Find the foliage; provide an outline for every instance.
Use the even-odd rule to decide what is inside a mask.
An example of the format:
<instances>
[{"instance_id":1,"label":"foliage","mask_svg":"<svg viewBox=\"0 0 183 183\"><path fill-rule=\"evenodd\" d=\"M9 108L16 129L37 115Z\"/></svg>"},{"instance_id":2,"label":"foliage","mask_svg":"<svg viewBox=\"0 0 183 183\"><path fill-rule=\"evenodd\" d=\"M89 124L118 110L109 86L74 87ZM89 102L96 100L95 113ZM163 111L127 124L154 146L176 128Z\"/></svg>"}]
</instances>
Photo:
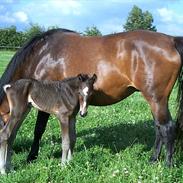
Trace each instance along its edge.
<instances>
[{"instance_id":1,"label":"foliage","mask_svg":"<svg viewBox=\"0 0 183 183\"><path fill-rule=\"evenodd\" d=\"M15 47L21 47L24 43L37 34L39 34L45 31L45 28L40 26L37 24L30 24L30 26L27 30L23 32L19 31L17 31L16 26L12 26L8 28L0 29L0 46Z\"/></svg>"},{"instance_id":2,"label":"foliage","mask_svg":"<svg viewBox=\"0 0 183 183\"><path fill-rule=\"evenodd\" d=\"M23 32L19 31L17 31L16 26L12 26L8 28L0 29L0 46L16 47L20 47L27 41L36 35L39 34L44 33L42 32L46 31L45 27L43 27L37 24L30 24L29 28ZM89 36L91 36L102 35L100 31L94 26L90 27L87 27L83 34ZM54 25L56 26L51 26L47 28L47 30L54 29L58 28L58 26Z\"/></svg>"},{"instance_id":3,"label":"foliage","mask_svg":"<svg viewBox=\"0 0 183 183\"><path fill-rule=\"evenodd\" d=\"M132 10L130 12L126 22L124 26L125 31L131 31L139 29L155 31L157 31L156 27L153 24L153 18L152 14L148 11L143 12L139 7L135 6L133 6Z\"/></svg>"},{"instance_id":4,"label":"foliage","mask_svg":"<svg viewBox=\"0 0 183 183\"><path fill-rule=\"evenodd\" d=\"M5 46L18 47L20 46L25 42L26 38L23 32L17 32L16 28L15 26L11 26L11 27L3 29L0 29L0 46Z\"/></svg>"},{"instance_id":5,"label":"foliage","mask_svg":"<svg viewBox=\"0 0 183 183\"><path fill-rule=\"evenodd\" d=\"M101 36L102 34L96 26L91 26L93 27L87 27L83 34L86 36Z\"/></svg>"},{"instance_id":6,"label":"foliage","mask_svg":"<svg viewBox=\"0 0 183 183\"><path fill-rule=\"evenodd\" d=\"M148 104L139 93L136 93L119 103L110 106L102 107L89 106L88 116L84 118L77 117L77 141L72 162L64 168L60 166L61 146L60 129L59 124L55 117L50 117L47 127L40 144L40 152L37 160L31 164L26 164L26 158L30 149L33 137L33 133L37 112L33 109L23 123L17 135L13 148L13 161L14 171L10 172L7 176L1 176L0 183L20 182L53 183L63 182L86 183L105 183L109 182L114 183L133 183L138 182L149 183L158 182L156 183L183 182L183 168L182 155L175 154L175 167L169 169L164 166L165 155L163 150L159 163L153 165L148 162L149 158L152 153L152 149L155 136L152 116ZM175 89L170 98L169 106L174 118L175 117L176 95ZM7 63L13 52L0 51L0 59Z\"/></svg>"},{"instance_id":7,"label":"foliage","mask_svg":"<svg viewBox=\"0 0 183 183\"><path fill-rule=\"evenodd\" d=\"M36 35L43 33L45 30L45 28L40 26L41 25L36 24L32 24L31 22L30 26L25 32L26 39L28 40L35 36Z\"/></svg>"}]
</instances>

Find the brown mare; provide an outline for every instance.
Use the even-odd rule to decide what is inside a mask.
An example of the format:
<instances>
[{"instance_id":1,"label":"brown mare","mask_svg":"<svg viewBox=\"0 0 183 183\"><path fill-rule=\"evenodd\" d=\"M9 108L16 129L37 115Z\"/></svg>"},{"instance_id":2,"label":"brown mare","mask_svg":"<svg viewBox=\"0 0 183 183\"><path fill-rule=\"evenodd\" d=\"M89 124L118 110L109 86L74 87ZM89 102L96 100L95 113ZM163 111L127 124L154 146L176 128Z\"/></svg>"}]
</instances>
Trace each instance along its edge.
<instances>
[{"instance_id":1,"label":"brown mare","mask_svg":"<svg viewBox=\"0 0 183 183\"><path fill-rule=\"evenodd\" d=\"M3 89L4 84L22 78L34 78L40 80L59 80L82 73L92 74L96 72L98 79L94 86L95 91L91 100L92 105L104 106L116 103L127 97L136 91L140 91L150 106L155 123L156 135L154 150L151 160L157 162L162 145L165 144L166 150L166 162L169 167L172 163L172 156L174 151L175 125L172 121L171 115L168 108L168 99L177 78L182 78L183 44L183 37L177 37L169 36L164 34L147 31L137 31L120 33L97 37L86 37L71 31L58 29L49 31L32 39L15 54L0 80L0 112L2 120L6 123L9 117L9 107ZM34 141L28 159L30 161L36 158L38 154L39 142L46 126L49 114L39 111L34 134ZM183 92L183 81L179 79L179 101L178 120L179 124L183 114L182 106L183 100L182 90ZM8 152L10 152L12 142L14 139L13 137L8 144ZM75 127L75 117L69 122Z\"/></svg>"}]
</instances>

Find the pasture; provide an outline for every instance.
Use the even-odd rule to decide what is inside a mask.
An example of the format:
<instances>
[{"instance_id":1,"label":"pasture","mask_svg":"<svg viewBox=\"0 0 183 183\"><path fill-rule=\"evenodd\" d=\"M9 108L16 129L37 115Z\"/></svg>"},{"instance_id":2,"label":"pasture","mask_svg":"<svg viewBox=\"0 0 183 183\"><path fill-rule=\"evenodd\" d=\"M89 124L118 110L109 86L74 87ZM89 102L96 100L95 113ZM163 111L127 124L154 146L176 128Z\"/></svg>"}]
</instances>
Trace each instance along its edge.
<instances>
[{"instance_id":1,"label":"pasture","mask_svg":"<svg viewBox=\"0 0 183 183\"><path fill-rule=\"evenodd\" d=\"M15 182L21 182L30 183L34 182L41 183L51 182L55 183L66 182L92 183L107 182L139 183L162 182L183 182L183 158L178 155L175 156L175 167L170 169L164 167L164 152L159 162L153 165L148 162L151 154L155 136L153 122L150 110L148 105L138 92L128 98L117 104L105 107L97 107L89 106L88 115L86 118L77 117L77 141L72 162L65 168L60 167L61 147L60 128L57 120L53 115L49 120L46 130L41 142L40 152L37 160L31 164L26 164L26 159L32 142L37 110L32 110L29 114L20 129L14 144L14 149L12 162L15 170L7 175L1 176L0 182L4 183ZM10 51L0 51L0 76L11 58L15 52ZM169 106L173 117L175 117L176 101L176 88L170 97Z\"/></svg>"}]
</instances>

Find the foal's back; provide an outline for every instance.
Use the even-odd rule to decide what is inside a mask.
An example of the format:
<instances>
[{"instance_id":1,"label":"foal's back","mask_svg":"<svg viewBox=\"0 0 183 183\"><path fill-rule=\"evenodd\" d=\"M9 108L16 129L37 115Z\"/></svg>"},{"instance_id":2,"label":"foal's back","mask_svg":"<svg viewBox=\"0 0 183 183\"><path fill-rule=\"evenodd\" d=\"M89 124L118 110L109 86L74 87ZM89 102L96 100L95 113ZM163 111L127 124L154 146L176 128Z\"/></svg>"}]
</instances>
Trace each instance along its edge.
<instances>
[{"instance_id":1,"label":"foal's back","mask_svg":"<svg viewBox=\"0 0 183 183\"><path fill-rule=\"evenodd\" d=\"M40 109L46 112L53 113L72 111L77 105L78 103L78 95L70 85L67 81L42 81L32 80L31 82L31 86L29 89L29 95L28 97L32 99L34 103L38 105Z\"/></svg>"},{"instance_id":2,"label":"foal's back","mask_svg":"<svg viewBox=\"0 0 183 183\"><path fill-rule=\"evenodd\" d=\"M22 106L24 106L30 103L36 108L45 112L56 114L59 113L67 113L72 114L77 106L78 104L78 98L77 94L72 87L68 81L40 81L32 79L22 79L17 81L6 86L5 90L6 90L7 95L9 103L12 103L12 105L17 107Z\"/></svg>"}]
</instances>

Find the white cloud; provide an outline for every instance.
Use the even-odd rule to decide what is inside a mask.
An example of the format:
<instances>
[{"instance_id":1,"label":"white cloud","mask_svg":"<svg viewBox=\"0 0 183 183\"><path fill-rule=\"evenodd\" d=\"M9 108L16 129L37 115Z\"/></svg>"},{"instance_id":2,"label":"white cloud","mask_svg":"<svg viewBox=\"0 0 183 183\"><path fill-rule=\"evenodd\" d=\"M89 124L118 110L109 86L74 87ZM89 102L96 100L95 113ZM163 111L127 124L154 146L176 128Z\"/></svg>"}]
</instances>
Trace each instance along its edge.
<instances>
[{"instance_id":1,"label":"white cloud","mask_svg":"<svg viewBox=\"0 0 183 183\"><path fill-rule=\"evenodd\" d=\"M39 14L56 14L66 16L72 15L76 15L77 16L82 14L85 10L81 1L71 0L51 0L49 1L45 1L45 3L39 3L39 7L33 0L33 2L27 3L25 7L24 6L24 10L30 14L34 13L32 12L37 12ZM41 10L43 11L40 11Z\"/></svg>"},{"instance_id":2,"label":"white cloud","mask_svg":"<svg viewBox=\"0 0 183 183\"><path fill-rule=\"evenodd\" d=\"M81 2L73 0L66 0L68 1L62 0L54 0L56 1L51 1L47 4L51 4L49 5L57 9L60 9L60 12L65 15L73 14L74 15L80 15L81 13L81 11L82 7Z\"/></svg>"},{"instance_id":3,"label":"white cloud","mask_svg":"<svg viewBox=\"0 0 183 183\"><path fill-rule=\"evenodd\" d=\"M161 8L156 10L158 11L158 12L161 18L161 21L167 23L177 23L182 24L183 22L183 15L181 15L174 11L166 8Z\"/></svg>"},{"instance_id":4,"label":"white cloud","mask_svg":"<svg viewBox=\"0 0 183 183\"><path fill-rule=\"evenodd\" d=\"M7 23L13 23L13 24L17 22L21 22L26 23L28 21L28 17L26 13L22 11L18 11L18 12L11 13L7 12L3 15L0 15L0 22Z\"/></svg>"},{"instance_id":5,"label":"white cloud","mask_svg":"<svg viewBox=\"0 0 183 183\"><path fill-rule=\"evenodd\" d=\"M172 21L174 16L174 12L173 11L166 8L161 8L157 10L159 14L162 19L163 22L171 22Z\"/></svg>"},{"instance_id":6,"label":"white cloud","mask_svg":"<svg viewBox=\"0 0 183 183\"><path fill-rule=\"evenodd\" d=\"M23 22L27 22L28 18L27 14L26 13L22 11L17 11L19 12L16 12L12 15L16 18L14 19L18 19L18 21Z\"/></svg>"}]
</instances>

